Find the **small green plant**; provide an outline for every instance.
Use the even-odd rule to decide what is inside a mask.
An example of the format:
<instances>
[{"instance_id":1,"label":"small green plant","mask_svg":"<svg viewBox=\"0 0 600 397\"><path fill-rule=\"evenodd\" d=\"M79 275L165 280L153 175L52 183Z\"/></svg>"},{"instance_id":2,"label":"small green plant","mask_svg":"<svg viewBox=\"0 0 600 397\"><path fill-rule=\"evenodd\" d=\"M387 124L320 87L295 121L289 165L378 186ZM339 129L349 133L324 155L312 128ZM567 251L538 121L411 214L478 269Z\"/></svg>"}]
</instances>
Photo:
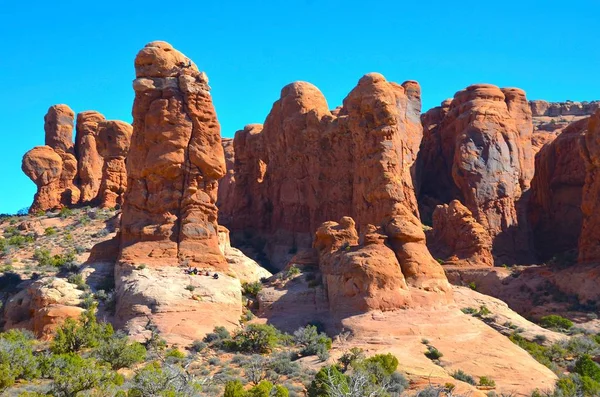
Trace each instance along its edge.
<instances>
[{"instance_id":1,"label":"small green plant","mask_svg":"<svg viewBox=\"0 0 600 397\"><path fill-rule=\"evenodd\" d=\"M436 260L440 265L444 265L445 261L444 260L440 258L436 258Z\"/></svg>"},{"instance_id":2,"label":"small green plant","mask_svg":"<svg viewBox=\"0 0 600 397\"><path fill-rule=\"evenodd\" d=\"M573 327L573 322L570 320L558 315L549 315L541 318L540 321L540 325L545 328L552 329L564 330L568 330Z\"/></svg>"},{"instance_id":3,"label":"small green plant","mask_svg":"<svg viewBox=\"0 0 600 397\"><path fill-rule=\"evenodd\" d=\"M479 380L479 385L481 386L494 387L496 386L495 382L492 378L485 376L481 376Z\"/></svg>"},{"instance_id":4,"label":"small green plant","mask_svg":"<svg viewBox=\"0 0 600 397\"><path fill-rule=\"evenodd\" d=\"M195 290L195 286L191 285L188 285L184 288L189 291L193 291Z\"/></svg>"},{"instance_id":5,"label":"small green plant","mask_svg":"<svg viewBox=\"0 0 600 397\"><path fill-rule=\"evenodd\" d=\"M142 270L146 268L146 264L141 264L137 266L137 270Z\"/></svg>"},{"instance_id":6,"label":"small green plant","mask_svg":"<svg viewBox=\"0 0 600 397\"><path fill-rule=\"evenodd\" d=\"M433 346L429 345L428 348L427 352L425 352L425 356L430 359L433 360L439 360L442 356L443 358L443 353L441 353L438 349Z\"/></svg>"},{"instance_id":7,"label":"small green plant","mask_svg":"<svg viewBox=\"0 0 600 397\"><path fill-rule=\"evenodd\" d=\"M470 307L466 307L468 308L462 308L461 311L466 314L472 315L478 313L478 310L474 308Z\"/></svg>"},{"instance_id":8,"label":"small green plant","mask_svg":"<svg viewBox=\"0 0 600 397\"><path fill-rule=\"evenodd\" d=\"M332 341L326 334L318 332L317 327L313 325L308 325L308 326L300 328L294 332L293 337L296 344L301 347L300 354L303 356L317 355L331 349Z\"/></svg>"},{"instance_id":9,"label":"small green plant","mask_svg":"<svg viewBox=\"0 0 600 397\"><path fill-rule=\"evenodd\" d=\"M295 265L291 265L293 266L290 266L286 273L285 278L290 279L300 274L301 272L299 268Z\"/></svg>"},{"instance_id":10,"label":"small green plant","mask_svg":"<svg viewBox=\"0 0 600 397\"><path fill-rule=\"evenodd\" d=\"M60 217L64 219L69 217L73 215L73 211L70 209L66 207L64 207L60 210L59 215Z\"/></svg>"},{"instance_id":11,"label":"small green plant","mask_svg":"<svg viewBox=\"0 0 600 397\"><path fill-rule=\"evenodd\" d=\"M474 378L470 375L466 373L462 370L458 370L451 374L451 375L454 379L467 383L471 385L476 385L476 382Z\"/></svg>"},{"instance_id":12,"label":"small green plant","mask_svg":"<svg viewBox=\"0 0 600 397\"><path fill-rule=\"evenodd\" d=\"M471 281L468 285L468 287L471 289L475 291L477 290L477 288L476 283L472 281L472 283Z\"/></svg>"},{"instance_id":13,"label":"small green plant","mask_svg":"<svg viewBox=\"0 0 600 397\"><path fill-rule=\"evenodd\" d=\"M251 283L245 282L242 284L243 294L247 295L255 298L262 289L262 283L258 282L253 282Z\"/></svg>"},{"instance_id":14,"label":"small green plant","mask_svg":"<svg viewBox=\"0 0 600 397\"><path fill-rule=\"evenodd\" d=\"M52 236L56 234L57 234L57 232L56 228L52 227L49 227L45 229L44 234L47 236Z\"/></svg>"},{"instance_id":15,"label":"small green plant","mask_svg":"<svg viewBox=\"0 0 600 397\"><path fill-rule=\"evenodd\" d=\"M137 342L129 342L129 338L123 333L118 332L102 342L95 350L95 354L97 358L108 363L113 370L129 367L137 363L144 361L146 357L146 350L144 346Z\"/></svg>"}]
</instances>

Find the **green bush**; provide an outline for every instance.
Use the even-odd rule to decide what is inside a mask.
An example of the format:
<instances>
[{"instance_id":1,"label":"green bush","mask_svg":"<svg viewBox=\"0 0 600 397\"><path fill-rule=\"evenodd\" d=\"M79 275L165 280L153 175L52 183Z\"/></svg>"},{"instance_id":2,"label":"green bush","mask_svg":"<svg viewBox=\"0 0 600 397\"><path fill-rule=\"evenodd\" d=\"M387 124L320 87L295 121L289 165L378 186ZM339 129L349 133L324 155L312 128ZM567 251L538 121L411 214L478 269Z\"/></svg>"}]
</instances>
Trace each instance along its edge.
<instances>
[{"instance_id":1,"label":"green bush","mask_svg":"<svg viewBox=\"0 0 600 397\"><path fill-rule=\"evenodd\" d=\"M553 364L552 361L552 355L553 349L538 344L527 340L517 333L513 333L509 338L512 342L516 344L525 350L536 360L547 367L552 369Z\"/></svg>"},{"instance_id":2,"label":"green bush","mask_svg":"<svg viewBox=\"0 0 600 397\"><path fill-rule=\"evenodd\" d=\"M198 353L205 349L207 346L208 345L204 342L200 340L196 340L192 343L191 350Z\"/></svg>"},{"instance_id":3,"label":"green bush","mask_svg":"<svg viewBox=\"0 0 600 397\"><path fill-rule=\"evenodd\" d=\"M62 326L57 329L53 340L50 346L50 350L56 354L60 354L76 352L84 348L95 347L113 335L113 329L110 324L102 323L98 323L95 316L95 305L89 309L82 313L79 323L72 319L66 319Z\"/></svg>"},{"instance_id":4,"label":"green bush","mask_svg":"<svg viewBox=\"0 0 600 397\"><path fill-rule=\"evenodd\" d=\"M291 353L288 351L283 351L271 355L269 361L267 365L269 369L280 375L284 375L288 376L294 373L299 371L301 367L297 362L292 361L291 357Z\"/></svg>"},{"instance_id":5,"label":"green bush","mask_svg":"<svg viewBox=\"0 0 600 397\"><path fill-rule=\"evenodd\" d=\"M309 325L305 327L302 327L295 331L293 335L294 339L294 343L301 347L300 354L304 356L316 355L323 352L331 349L332 341L326 334L318 332L317 327L313 325Z\"/></svg>"},{"instance_id":6,"label":"green bush","mask_svg":"<svg viewBox=\"0 0 600 397\"><path fill-rule=\"evenodd\" d=\"M244 329L238 332L230 339L224 341L224 346L230 350L239 352L254 353L270 353L274 347L276 347L280 339L280 332L274 327L270 325L256 324L250 324Z\"/></svg>"},{"instance_id":7,"label":"green bush","mask_svg":"<svg viewBox=\"0 0 600 397\"><path fill-rule=\"evenodd\" d=\"M454 379L467 383L471 385L476 385L476 382L474 378L470 375L461 370L458 370L451 374L451 375Z\"/></svg>"},{"instance_id":8,"label":"green bush","mask_svg":"<svg viewBox=\"0 0 600 397\"><path fill-rule=\"evenodd\" d=\"M65 254L57 254L52 256L49 250L44 248L34 250L33 259L37 260L40 266L44 266L61 267L71 263L75 261L75 252L71 251Z\"/></svg>"},{"instance_id":9,"label":"green bush","mask_svg":"<svg viewBox=\"0 0 600 397\"><path fill-rule=\"evenodd\" d=\"M47 236L51 236L57 234L57 230L53 227L49 227L45 229L44 234Z\"/></svg>"},{"instance_id":10,"label":"green bush","mask_svg":"<svg viewBox=\"0 0 600 397\"><path fill-rule=\"evenodd\" d=\"M441 353L438 349L433 346L428 346L428 348L427 352L424 353L426 357L432 360L437 360L443 357L443 353Z\"/></svg>"},{"instance_id":11,"label":"green bush","mask_svg":"<svg viewBox=\"0 0 600 397\"><path fill-rule=\"evenodd\" d=\"M251 283L245 282L242 284L243 294L246 295L250 295L248 296L256 297L258 293L262 290L262 286L263 287L261 282L255 282Z\"/></svg>"},{"instance_id":12,"label":"green bush","mask_svg":"<svg viewBox=\"0 0 600 397\"><path fill-rule=\"evenodd\" d=\"M565 318L558 315L549 315L541 318L540 321L540 325L545 328L552 329L567 330L574 326L571 320Z\"/></svg>"},{"instance_id":13,"label":"green bush","mask_svg":"<svg viewBox=\"0 0 600 397\"><path fill-rule=\"evenodd\" d=\"M397 358L390 353L386 354L380 354L370 357L364 361L367 363L379 365L384 370L385 374L389 376L394 373L397 369L399 362Z\"/></svg>"},{"instance_id":14,"label":"green bush","mask_svg":"<svg viewBox=\"0 0 600 397\"><path fill-rule=\"evenodd\" d=\"M340 357L338 361L342 366L342 371L345 372L349 368L352 363L359 361L364 360L364 353L362 349L355 347L346 352Z\"/></svg>"},{"instance_id":15,"label":"green bush","mask_svg":"<svg viewBox=\"0 0 600 397\"><path fill-rule=\"evenodd\" d=\"M30 380L40 376L40 372L37 361L33 355L34 341L33 336L29 333L17 330L11 330L5 333L0 333L0 390L7 388L14 384L16 380L21 379Z\"/></svg>"},{"instance_id":16,"label":"green bush","mask_svg":"<svg viewBox=\"0 0 600 397\"><path fill-rule=\"evenodd\" d=\"M239 380L234 380L236 381L229 381L226 383L224 392L223 397L245 397L246 393L244 386Z\"/></svg>"},{"instance_id":17,"label":"green bush","mask_svg":"<svg viewBox=\"0 0 600 397\"><path fill-rule=\"evenodd\" d=\"M105 340L101 341L99 345L95 350L95 356L100 360L107 362L114 371L122 368L130 367L134 364L144 361L146 357L146 350L144 346L137 342L129 342L127 335L118 332Z\"/></svg>"},{"instance_id":18,"label":"green bush","mask_svg":"<svg viewBox=\"0 0 600 397\"><path fill-rule=\"evenodd\" d=\"M295 265L293 265L286 271L285 278L289 279L294 277L300 274L301 272L299 268Z\"/></svg>"},{"instance_id":19,"label":"green bush","mask_svg":"<svg viewBox=\"0 0 600 397\"><path fill-rule=\"evenodd\" d=\"M197 395L201 389L201 385L186 373L181 367L172 365L166 365L163 367L157 362L153 362L138 371L132 380L132 386L127 395L129 397L163 396L166 397L183 397Z\"/></svg>"},{"instance_id":20,"label":"green bush","mask_svg":"<svg viewBox=\"0 0 600 397\"><path fill-rule=\"evenodd\" d=\"M70 397L78 395L81 392L91 390L101 390L111 385L119 385L123 383L123 378L119 375L111 371L108 367L101 364L90 358L85 359L75 354L69 353L52 356L50 364L50 376L53 380L52 387L52 395L62 397Z\"/></svg>"},{"instance_id":21,"label":"green bush","mask_svg":"<svg viewBox=\"0 0 600 397\"><path fill-rule=\"evenodd\" d=\"M491 378L486 376L481 376L479 380L479 385L482 386L496 387L495 381Z\"/></svg>"},{"instance_id":22,"label":"green bush","mask_svg":"<svg viewBox=\"0 0 600 397\"><path fill-rule=\"evenodd\" d=\"M70 209L66 207L64 207L60 210L59 215L60 217L64 219L69 217L73 215L73 211Z\"/></svg>"},{"instance_id":23,"label":"green bush","mask_svg":"<svg viewBox=\"0 0 600 397\"><path fill-rule=\"evenodd\" d=\"M341 390L348 390L348 378L339 370L337 366L327 366L322 368L321 368L314 378L307 390L308 397L331 397L330 390L331 383L337 384Z\"/></svg>"},{"instance_id":24,"label":"green bush","mask_svg":"<svg viewBox=\"0 0 600 397\"><path fill-rule=\"evenodd\" d=\"M574 372L575 372L583 377L587 376L597 382L600 382L600 366L593 361L589 355L584 355L577 360L574 368Z\"/></svg>"}]
</instances>

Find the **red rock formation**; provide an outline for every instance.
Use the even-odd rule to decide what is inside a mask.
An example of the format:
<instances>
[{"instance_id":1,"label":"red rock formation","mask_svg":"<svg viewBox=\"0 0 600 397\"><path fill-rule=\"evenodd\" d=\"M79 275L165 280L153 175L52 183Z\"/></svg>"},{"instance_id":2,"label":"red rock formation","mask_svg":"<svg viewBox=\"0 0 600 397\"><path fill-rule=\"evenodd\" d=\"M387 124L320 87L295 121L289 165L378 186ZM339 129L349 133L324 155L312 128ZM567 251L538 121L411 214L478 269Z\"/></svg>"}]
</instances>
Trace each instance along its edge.
<instances>
[{"instance_id":1,"label":"red rock formation","mask_svg":"<svg viewBox=\"0 0 600 397\"><path fill-rule=\"evenodd\" d=\"M523 189L528 187L531 174L532 149L529 143L531 131L529 124L530 118L523 91L515 89L505 89L506 94L495 85L479 84L458 92L447 109L434 109L422 118L426 121L427 137L422 147L419 161L421 184L419 191L420 201L427 203L427 208L432 209L432 204L448 202L452 199L459 199L470 210L477 221L483 225L493 239L495 254L509 262L528 256L527 239L516 235L520 233L518 216L524 211L517 209L516 203L521 197Z\"/></svg>"},{"instance_id":2,"label":"red rock formation","mask_svg":"<svg viewBox=\"0 0 600 397\"><path fill-rule=\"evenodd\" d=\"M234 192L236 180L234 171L235 157L233 139L222 138L222 144L224 152L227 174L220 180L218 192L217 207L231 210L235 204ZM219 214L220 222L227 224L231 223L231 218L232 214L224 211L220 209Z\"/></svg>"},{"instance_id":3,"label":"red rock formation","mask_svg":"<svg viewBox=\"0 0 600 397\"><path fill-rule=\"evenodd\" d=\"M433 214L433 228L428 239L428 246L432 254L437 258L443 259L445 264L452 265L478 267L490 267L495 264L491 253L492 241L487 231L473 217L471 212L456 199L448 204L438 206Z\"/></svg>"},{"instance_id":4,"label":"red rock formation","mask_svg":"<svg viewBox=\"0 0 600 397\"><path fill-rule=\"evenodd\" d=\"M74 113L67 105L53 105L49 110L45 117L45 122L44 126L46 139L46 145L52 148L61 156L63 163L63 167L59 182L59 189L60 199L62 206L74 205L78 203L80 198L80 190L75 184L78 169L77 160L74 154L73 134L73 127Z\"/></svg>"},{"instance_id":5,"label":"red rock formation","mask_svg":"<svg viewBox=\"0 0 600 397\"><path fill-rule=\"evenodd\" d=\"M30 208L30 213L61 207L60 184L60 177L62 173L63 165L61 156L48 146L40 146L32 149L24 155L22 163L22 170L36 185L38 189L33 202Z\"/></svg>"},{"instance_id":6,"label":"red rock formation","mask_svg":"<svg viewBox=\"0 0 600 397\"><path fill-rule=\"evenodd\" d=\"M78 184L81 191L81 197L80 199L82 203L89 203L95 200L98 194L102 177L102 170L104 161L97 148L98 132L98 124L106 118L103 115L95 111L87 111L77 114L75 149L75 153L78 163Z\"/></svg>"},{"instance_id":7,"label":"red rock formation","mask_svg":"<svg viewBox=\"0 0 600 397\"><path fill-rule=\"evenodd\" d=\"M98 123L98 130L97 149L103 159L103 164L101 178L101 182L98 195L99 205L104 208L109 208L122 205L124 195L127 185L127 174L125 160L129 151L133 129L130 124L120 121L109 120Z\"/></svg>"},{"instance_id":8,"label":"red rock formation","mask_svg":"<svg viewBox=\"0 0 600 397\"><path fill-rule=\"evenodd\" d=\"M275 102L261 131L260 126L252 126L238 132L234 140L236 184L232 209L225 202L220 211L231 214L232 221L226 225L234 232L246 231L267 237L267 253L276 266L283 266L296 249L310 247L314 233L322 222L351 215L361 227L371 224L380 224L385 217L393 215L396 203L403 202L414 215L418 213L411 174L422 132L419 120L420 108L420 90L417 82L407 82L402 85L387 82L382 75L374 73L363 77L344 101L343 107L332 114L325 99L318 89L309 83L297 82L283 88L280 99Z\"/></svg>"},{"instance_id":9,"label":"red rock formation","mask_svg":"<svg viewBox=\"0 0 600 397\"><path fill-rule=\"evenodd\" d=\"M587 129L588 119L583 119L570 125L552 142L542 148L535 157L535 175L531 184L531 194L529 204L529 215L534 245L541 260L546 260L557 254L576 248L582 225L581 205L582 201L582 190L585 179L586 169L584 161L581 155L581 145Z\"/></svg>"},{"instance_id":10,"label":"red rock formation","mask_svg":"<svg viewBox=\"0 0 600 397\"><path fill-rule=\"evenodd\" d=\"M582 203L581 208L583 215L583 225L579 242L579 263L591 263L596 264L600 263L600 202L599 198L600 192L600 110L597 110L593 116L589 119L588 127L582 143L583 148L582 152L585 165L585 182L583 188Z\"/></svg>"},{"instance_id":11,"label":"red rock formation","mask_svg":"<svg viewBox=\"0 0 600 397\"><path fill-rule=\"evenodd\" d=\"M127 163L128 181L122 215L122 244L121 261L134 263L142 261L164 265L175 265L186 260L191 265L199 265L225 269L226 264L218 247L217 224L217 181L225 175L225 166L219 126L209 92L208 79L191 61L166 42L152 42L140 51L135 59L136 77L134 88L136 95L133 110L133 134Z\"/></svg>"}]
</instances>

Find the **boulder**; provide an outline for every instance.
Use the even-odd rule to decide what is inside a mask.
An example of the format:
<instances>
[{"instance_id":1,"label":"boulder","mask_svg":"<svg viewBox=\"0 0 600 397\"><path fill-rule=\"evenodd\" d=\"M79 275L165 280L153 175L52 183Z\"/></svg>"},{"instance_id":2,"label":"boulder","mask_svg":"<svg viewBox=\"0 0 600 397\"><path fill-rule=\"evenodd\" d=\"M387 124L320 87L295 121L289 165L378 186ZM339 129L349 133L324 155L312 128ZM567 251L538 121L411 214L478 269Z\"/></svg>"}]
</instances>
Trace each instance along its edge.
<instances>
[{"instance_id":1,"label":"boulder","mask_svg":"<svg viewBox=\"0 0 600 397\"><path fill-rule=\"evenodd\" d=\"M88 111L77 114L75 149L75 155L78 161L78 185L81 191L81 195L80 199L82 203L92 203L97 197L102 177L102 170L104 161L97 148L98 134L99 123L105 120L104 116L98 112L94 111Z\"/></svg>"},{"instance_id":2,"label":"boulder","mask_svg":"<svg viewBox=\"0 0 600 397\"><path fill-rule=\"evenodd\" d=\"M33 213L61 207L60 180L63 167L63 162L61 156L49 146L38 146L26 153L23 158L22 165L22 171L37 185L37 191L33 203L30 208L30 212Z\"/></svg>"},{"instance_id":3,"label":"boulder","mask_svg":"<svg viewBox=\"0 0 600 397\"><path fill-rule=\"evenodd\" d=\"M4 310L5 329L27 329L33 332L38 338L49 339L57 328L68 318L78 319L84 310L79 305L84 292L78 289L76 285L72 284L61 278L48 278L38 279L9 299Z\"/></svg>"},{"instance_id":4,"label":"boulder","mask_svg":"<svg viewBox=\"0 0 600 397\"><path fill-rule=\"evenodd\" d=\"M127 186L127 173L125 161L129 151L133 129L131 125L125 122L112 120L102 121L98 124L98 150L103 158L103 163L98 198L99 206L106 208L121 206Z\"/></svg>"}]
</instances>

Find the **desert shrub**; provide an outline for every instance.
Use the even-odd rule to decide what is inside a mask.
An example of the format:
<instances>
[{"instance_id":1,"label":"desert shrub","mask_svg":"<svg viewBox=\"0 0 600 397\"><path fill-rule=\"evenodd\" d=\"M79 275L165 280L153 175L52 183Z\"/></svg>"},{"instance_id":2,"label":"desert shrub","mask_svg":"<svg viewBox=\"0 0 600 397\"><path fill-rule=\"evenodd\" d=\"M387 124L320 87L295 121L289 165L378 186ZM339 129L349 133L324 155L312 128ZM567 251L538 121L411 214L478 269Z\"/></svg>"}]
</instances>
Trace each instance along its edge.
<instances>
[{"instance_id":1,"label":"desert shrub","mask_svg":"<svg viewBox=\"0 0 600 397\"><path fill-rule=\"evenodd\" d=\"M239 352L254 353L269 353L278 344L280 337L280 333L276 328L271 325L255 324L250 324L244 329L238 332L230 339L224 341L224 346L230 350Z\"/></svg>"},{"instance_id":2,"label":"desert shrub","mask_svg":"<svg viewBox=\"0 0 600 397\"><path fill-rule=\"evenodd\" d=\"M544 335L536 335L534 338L534 342L540 344L542 344L546 342L547 341L547 337Z\"/></svg>"},{"instance_id":3,"label":"desert shrub","mask_svg":"<svg viewBox=\"0 0 600 397\"><path fill-rule=\"evenodd\" d=\"M477 289L476 283L474 282L470 282L468 285L469 288L476 291Z\"/></svg>"},{"instance_id":4,"label":"desert shrub","mask_svg":"<svg viewBox=\"0 0 600 397\"><path fill-rule=\"evenodd\" d=\"M195 290L195 286L191 285L187 285L185 288L186 290L191 291L191 292Z\"/></svg>"},{"instance_id":5,"label":"desert shrub","mask_svg":"<svg viewBox=\"0 0 600 397\"><path fill-rule=\"evenodd\" d=\"M547 367L552 369L553 364L551 358L551 349L533 342L527 340L517 333L513 333L509 338L512 342L516 344L525 350L535 359L539 362Z\"/></svg>"},{"instance_id":6,"label":"desert shrub","mask_svg":"<svg viewBox=\"0 0 600 397\"><path fill-rule=\"evenodd\" d=\"M479 380L479 385L482 386L496 387L495 381L491 378L487 376L481 376Z\"/></svg>"},{"instance_id":7,"label":"desert shrub","mask_svg":"<svg viewBox=\"0 0 600 397\"><path fill-rule=\"evenodd\" d=\"M89 309L93 307L96 303L94 296L91 292L85 292L85 293L81 295L81 300L80 307L81 307L85 309Z\"/></svg>"},{"instance_id":8,"label":"desert shrub","mask_svg":"<svg viewBox=\"0 0 600 397\"><path fill-rule=\"evenodd\" d=\"M293 265L286 271L285 276L285 278L290 279L288 278L292 278L300 274L301 272L299 268L295 265Z\"/></svg>"},{"instance_id":9,"label":"desert shrub","mask_svg":"<svg viewBox=\"0 0 600 397\"><path fill-rule=\"evenodd\" d=\"M137 342L129 342L128 336L120 332L118 332L105 340L101 341L99 345L95 350L94 355L100 360L107 362L113 370L117 370L121 368L131 367L134 364L144 361L146 357L146 350L144 346Z\"/></svg>"},{"instance_id":10,"label":"desert shrub","mask_svg":"<svg viewBox=\"0 0 600 397\"><path fill-rule=\"evenodd\" d=\"M223 396L226 397L245 397L246 393L244 386L239 380L234 380L236 381L229 381L226 383L224 392Z\"/></svg>"},{"instance_id":11,"label":"desert shrub","mask_svg":"<svg viewBox=\"0 0 600 397\"><path fill-rule=\"evenodd\" d=\"M66 207L64 207L60 210L59 215L60 217L64 219L69 217L73 215L73 211L70 209Z\"/></svg>"},{"instance_id":12,"label":"desert shrub","mask_svg":"<svg viewBox=\"0 0 600 397\"><path fill-rule=\"evenodd\" d=\"M102 323L98 323L95 316L95 305L82 314L79 322L72 319L67 319L62 326L57 329L53 340L50 346L50 350L56 354L72 353L88 347L95 347L108 338L113 335L113 329L110 324Z\"/></svg>"},{"instance_id":13,"label":"desert shrub","mask_svg":"<svg viewBox=\"0 0 600 397\"><path fill-rule=\"evenodd\" d=\"M550 329L567 330L574 326L571 320L565 318L558 315L549 315L541 318L540 320L540 324L542 327Z\"/></svg>"},{"instance_id":14,"label":"desert shrub","mask_svg":"<svg viewBox=\"0 0 600 397\"><path fill-rule=\"evenodd\" d=\"M53 380L52 387L52 395L62 397L70 397L78 395L80 392L97 389L101 390L113 385L119 385L123 383L123 378L119 375L111 371L108 366L105 366L91 358L85 359L78 355L70 353L57 355L52 357L50 365L50 376Z\"/></svg>"},{"instance_id":15,"label":"desert shrub","mask_svg":"<svg viewBox=\"0 0 600 397\"><path fill-rule=\"evenodd\" d=\"M56 234L57 234L57 230L53 227L49 227L45 229L44 234L47 236L52 236Z\"/></svg>"},{"instance_id":16,"label":"desert shrub","mask_svg":"<svg viewBox=\"0 0 600 397\"><path fill-rule=\"evenodd\" d=\"M361 360L363 360L365 356L363 350L359 348L355 347L346 352L340 357L338 361L342 366L342 371L345 372L350 366L354 362Z\"/></svg>"},{"instance_id":17,"label":"desert shrub","mask_svg":"<svg viewBox=\"0 0 600 397\"><path fill-rule=\"evenodd\" d=\"M283 351L272 354L268 363L268 368L272 370L276 373L280 375L284 375L289 376L300 370L300 366L298 363L291 360L291 353L287 351Z\"/></svg>"},{"instance_id":18,"label":"desert shrub","mask_svg":"<svg viewBox=\"0 0 600 397\"><path fill-rule=\"evenodd\" d=\"M213 332L206 335L203 341L208 344L214 348L222 348L225 341L230 339L231 335L227 329L221 326L218 326L214 328Z\"/></svg>"},{"instance_id":19,"label":"desert shrub","mask_svg":"<svg viewBox=\"0 0 600 397\"><path fill-rule=\"evenodd\" d=\"M347 390L348 388L348 378L339 370L337 366L327 366L320 369L315 376L307 390L308 397L332 397L330 391L332 386Z\"/></svg>"},{"instance_id":20,"label":"desert shrub","mask_svg":"<svg viewBox=\"0 0 600 397\"><path fill-rule=\"evenodd\" d=\"M426 357L432 360L437 360L443 357L443 353L441 353L438 349L433 346L429 345L428 348L427 352L424 353Z\"/></svg>"},{"instance_id":21,"label":"desert shrub","mask_svg":"<svg viewBox=\"0 0 600 397\"><path fill-rule=\"evenodd\" d=\"M16 330L11 330L4 333L0 333L0 390L9 387L14 384L17 379L23 379L30 380L39 376L40 374L37 361L33 354L34 342L33 335L27 332Z\"/></svg>"},{"instance_id":22,"label":"desert shrub","mask_svg":"<svg viewBox=\"0 0 600 397\"><path fill-rule=\"evenodd\" d=\"M572 337L567 340L561 341L560 346L570 353L576 356L589 355L594 356L600 354L600 347L594 338L589 336L578 336L576 337Z\"/></svg>"},{"instance_id":23,"label":"desert shrub","mask_svg":"<svg viewBox=\"0 0 600 397\"><path fill-rule=\"evenodd\" d=\"M85 290L87 286L81 274L73 274L69 276L68 275L67 281L72 284L77 285L78 289Z\"/></svg>"},{"instance_id":24,"label":"desert shrub","mask_svg":"<svg viewBox=\"0 0 600 397\"><path fill-rule=\"evenodd\" d=\"M470 307L466 307L468 308L462 308L461 311L466 314L472 314L470 315L477 313L478 311L477 309Z\"/></svg>"},{"instance_id":25,"label":"desert shrub","mask_svg":"<svg viewBox=\"0 0 600 397\"><path fill-rule=\"evenodd\" d=\"M194 378L190 376L179 366L166 364L163 368L158 362L154 362L147 365L137 372L131 381L132 385L126 396L131 397L159 396L172 397L183 397L199 395L201 386Z\"/></svg>"},{"instance_id":26,"label":"desert shrub","mask_svg":"<svg viewBox=\"0 0 600 397\"><path fill-rule=\"evenodd\" d=\"M461 370L458 370L451 374L451 375L454 379L467 383L471 385L476 385L476 382L474 378L470 375Z\"/></svg>"},{"instance_id":27,"label":"desert shrub","mask_svg":"<svg viewBox=\"0 0 600 397\"><path fill-rule=\"evenodd\" d=\"M207 346L208 345L204 342L200 340L196 340L192 343L191 350L198 353L204 350Z\"/></svg>"},{"instance_id":28,"label":"desert shrub","mask_svg":"<svg viewBox=\"0 0 600 397\"><path fill-rule=\"evenodd\" d=\"M22 248L31 243L35 241L35 239L32 235L23 236L19 234L20 235L14 235L10 237L5 240L7 246L14 246L12 247ZM9 247L5 247L5 249L7 248Z\"/></svg>"},{"instance_id":29,"label":"desert shrub","mask_svg":"<svg viewBox=\"0 0 600 397\"><path fill-rule=\"evenodd\" d=\"M34 251L33 257L38 263L41 266L61 267L66 265L75 261L75 254L72 250L65 254L56 254L52 256L49 250L44 248L39 248Z\"/></svg>"},{"instance_id":30,"label":"desert shrub","mask_svg":"<svg viewBox=\"0 0 600 397\"><path fill-rule=\"evenodd\" d=\"M254 297L256 297L258 293L262 290L262 286L263 287L261 282L253 282L251 283L245 282L242 284L243 294L248 295Z\"/></svg>"},{"instance_id":31,"label":"desert shrub","mask_svg":"<svg viewBox=\"0 0 600 397\"><path fill-rule=\"evenodd\" d=\"M317 327L313 325L309 325L305 327L301 327L293 333L294 342L301 347L300 354L303 356L315 355L331 349L332 341L326 334L318 332Z\"/></svg>"},{"instance_id":32,"label":"desert shrub","mask_svg":"<svg viewBox=\"0 0 600 397\"><path fill-rule=\"evenodd\" d=\"M380 366L384 373L384 374L388 376L394 373L397 369L399 363L397 358L390 353L385 354L380 354L370 357L364 361L367 369L373 366Z\"/></svg>"},{"instance_id":33,"label":"desert shrub","mask_svg":"<svg viewBox=\"0 0 600 397\"><path fill-rule=\"evenodd\" d=\"M597 382L600 382L600 366L593 361L589 355L584 355L578 359L574 367L574 372L575 372L583 377L588 377L592 379Z\"/></svg>"}]
</instances>

